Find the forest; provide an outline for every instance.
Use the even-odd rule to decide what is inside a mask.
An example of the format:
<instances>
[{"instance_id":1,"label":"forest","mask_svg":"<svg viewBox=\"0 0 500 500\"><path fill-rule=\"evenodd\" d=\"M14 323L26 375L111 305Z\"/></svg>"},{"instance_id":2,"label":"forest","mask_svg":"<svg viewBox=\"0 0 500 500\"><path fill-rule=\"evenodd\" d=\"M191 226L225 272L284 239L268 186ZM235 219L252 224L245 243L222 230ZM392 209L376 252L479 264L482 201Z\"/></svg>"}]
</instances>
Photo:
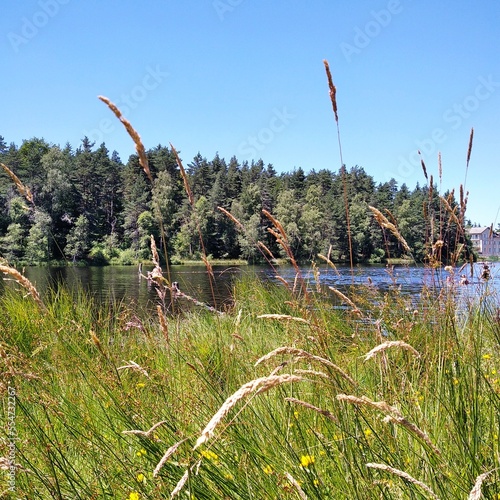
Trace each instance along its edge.
<instances>
[{"instance_id":1,"label":"forest","mask_svg":"<svg viewBox=\"0 0 500 500\"><path fill-rule=\"evenodd\" d=\"M0 170L0 256L10 263L31 265L54 262L77 262L97 265L114 264L131 264L150 258L150 236L153 235L172 263L199 259L203 250L211 259L243 259L249 262L259 262L263 258L256 243L261 242L277 257L286 257L268 229L273 225L261 212L267 210L281 223L288 237L288 244L298 262L309 262L320 253L329 255L332 261L348 262L352 255L353 262L382 262L387 258L409 258L421 262L427 260L439 245L439 262L451 261L458 246L464 244L463 259L472 257L470 241L459 229L464 218L466 198L456 202L454 190L440 193L432 178L411 189L404 183L399 187L395 179L378 184L361 166L343 167L336 172L323 168L306 172L300 167L285 173L277 173L273 166L262 161L240 162L234 155L228 162L217 154L210 161L199 153L184 167L192 195L190 201L173 149L160 145L147 151L151 180L140 167L138 155L131 155L125 165L116 152L110 153L105 144L97 146L85 136L76 150L68 143L63 149L40 138L25 139L21 145L9 144L0 135L0 162L8 167L32 193L32 204L24 198L4 170ZM378 208L410 246L411 252L406 251L393 233L380 227L369 206ZM235 223L219 207L230 213L241 225Z\"/></svg>"}]
</instances>

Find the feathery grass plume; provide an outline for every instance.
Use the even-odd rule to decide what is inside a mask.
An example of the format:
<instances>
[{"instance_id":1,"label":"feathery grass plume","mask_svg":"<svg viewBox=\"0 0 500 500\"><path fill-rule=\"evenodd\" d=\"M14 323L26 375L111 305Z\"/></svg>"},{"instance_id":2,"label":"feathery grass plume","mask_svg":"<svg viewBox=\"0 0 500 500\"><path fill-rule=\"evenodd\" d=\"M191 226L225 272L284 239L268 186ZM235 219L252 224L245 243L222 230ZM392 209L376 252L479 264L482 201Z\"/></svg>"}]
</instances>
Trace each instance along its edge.
<instances>
[{"instance_id":1,"label":"feathery grass plume","mask_svg":"<svg viewBox=\"0 0 500 500\"><path fill-rule=\"evenodd\" d=\"M324 410L313 405L307 402L292 397L288 397L284 400L298 405L299 405L312 410L324 416L330 420L338 423L338 419L332 413L327 410Z\"/></svg>"},{"instance_id":2,"label":"feathery grass plume","mask_svg":"<svg viewBox=\"0 0 500 500\"><path fill-rule=\"evenodd\" d=\"M286 288L286 289L290 290L290 285L283 277L279 275L276 275L273 277L282 283L283 283Z\"/></svg>"},{"instance_id":3,"label":"feathery grass plume","mask_svg":"<svg viewBox=\"0 0 500 500\"><path fill-rule=\"evenodd\" d=\"M313 370L301 369L298 369L294 370L294 373L301 375L308 375L317 376L325 379L329 379L330 378L326 373Z\"/></svg>"},{"instance_id":4,"label":"feathery grass plume","mask_svg":"<svg viewBox=\"0 0 500 500\"><path fill-rule=\"evenodd\" d=\"M255 379L243 385L227 399L204 428L193 449L194 450L214 436L215 429L222 420L236 404L240 400L252 393L260 394L282 384L286 383L301 382L303 378L295 375L285 374L284 375L264 377Z\"/></svg>"},{"instance_id":5,"label":"feathery grass plume","mask_svg":"<svg viewBox=\"0 0 500 500\"><path fill-rule=\"evenodd\" d=\"M419 428L404 417L396 407L390 405L384 401L372 401L364 395L360 398L352 395L338 394L335 398L340 401L345 401L358 406L368 406L379 410L387 415L383 421L386 423L396 423L407 429L425 442L432 450L437 455L441 455L441 451L434 445L426 433Z\"/></svg>"},{"instance_id":6,"label":"feathery grass plume","mask_svg":"<svg viewBox=\"0 0 500 500\"><path fill-rule=\"evenodd\" d=\"M194 198L190 187L188 178L186 172L184 168L181 160L176 150L172 144L170 142L170 146L175 156L177 164L179 167L181 175L183 179L184 187L190 203L193 207L194 205Z\"/></svg>"},{"instance_id":7,"label":"feathery grass plume","mask_svg":"<svg viewBox=\"0 0 500 500\"><path fill-rule=\"evenodd\" d=\"M309 321L305 320L304 318L291 316L290 315L280 314L264 314L256 316L259 319L264 319L283 320L287 320L303 323L307 325L310 325Z\"/></svg>"},{"instance_id":8,"label":"feathery grass plume","mask_svg":"<svg viewBox=\"0 0 500 500\"><path fill-rule=\"evenodd\" d=\"M157 307L157 313L160 325L161 331L168 346L169 343L169 333L167 320L163 311L162 307L158 304Z\"/></svg>"},{"instance_id":9,"label":"feathery grass plume","mask_svg":"<svg viewBox=\"0 0 500 500\"><path fill-rule=\"evenodd\" d=\"M161 267L159 261L159 254L158 254L156 245L155 240L153 235L150 235L150 244L152 255L152 260L156 267L160 268Z\"/></svg>"},{"instance_id":10,"label":"feathery grass plume","mask_svg":"<svg viewBox=\"0 0 500 500\"><path fill-rule=\"evenodd\" d=\"M403 471L394 468L384 464L371 463L367 463L365 467L377 469L389 472L400 477L413 484L421 488L434 500L439 500L439 497L424 483L414 478L408 474Z\"/></svg>"},{"instance_id":11,"label":"feathery grass plume","mask_svg":"<svg viewBox=\"0 0 500 500\"><path fill-rule=\"evenodd\" d=\"M312 354L304 350L285 346L277 348L257 360L254 365L254 367L278 355L285 354L289 354L294 356L297 358L302 358L318 362L332 369L353 385L357 387L357 383L343 370L338 366L329 360Z\"/></svg>"},{"instance_id":12,"label":"feathery grass plume","mask_svg":"<svg viewBox=\"0 0 500 500\"><path fill-rule=\"evenodd\" d=\"M153 477L156 477L161 469L168 460L177 450L181 444L182 444L190 438L186 438L182 440L169 447L155 468L153 472ZM159 424L164 422L161 422L152 427L156 428Z\"/></svg>"},{"instance_id":13,"label":"feathery grass plume","mask_svg":"<svg viewBox=\"0 0 500 500\"><path fill-rule=\"evenodd\" d=\"M259 241L257 243L258 248L263 250L269 257L272 261L273 259L274 261L275 257L271 251L263 242Z\"/></svg>"},{"instance_id":14,"label":"feathery grass plume","mask_svg":"<svg viewBox=\"0 0 500 500\"><path fill-rule=\"evenodd\" d=\"M325 59L323 61L325 68L329 89L330 98L336 122L338 123L338 111L336 99L336 88L333 81L328 61Z\"/></svg>"},{"instance_id":15,"label":"feathery grass plume","mask_svg":"<svg viewBox=\"0 0 500 500\"><path fill-rule=\"evenodd\" d=\"M329 256L325 256L321 254L318 254L318 257L325 261L329 267L330 267L334 270L338 277L340 274L334 263L330 260Z\"/></svg>"},{"instance_id":16,"label":"feathery grass plume","mask_svg":"<svg viewBox=\"0 0 500 500\"><path fill-rule=\"evenodd\" d=\"M139 158L139 162L141 166L146 174L151 183L153 180L149 167L149 164L144 146L139 135L128 120L124 117L118 107L105 96L98 96L98 98L108 106L112 110L115 115L122 123L132 139L135 145L137 153Z\"/></svg>"},{"instance_id":17,"label":"feathery grass plume","mask_svg":"<svg viewBox=\"0 0 500 500\"><path fill-rule=\"evenodd\" d=\"M478 500L481 498L482 494L482 484L487 477L492 473L496 471L498 469L493 469L489 471L478 476L476 480L475 484L468 497L468 500Z\"/></svg>"},{"instance_id":18,"label":"feathery grass plume","mask_svg":"<svg viewBox=\"0 0 500 500\"><path fill-rule=\"evenodd\" d=\"M352 241L350 220L349 207L347 193L346 171L344 161L343 163L342 147L340 135L340 130L338 116L338 112L336 96L336 88L333 81L328 61L325 59L323 61L327 77L329 92L337 128L337 136L339 148L340 163L342 174L343 189L344 203L346 214L347 230L349 251L351 272L353 273L353 258Z\"/></svg>"},{"instance_id":19,"label":"feathery grass plume","mask_svg":"<svg viewBox=\"0 0 500 500\"><path fill-rule=\"evenodd\" d=\"M148 373L145 369L135 362L131 360L127 362L129 363L129 364L118 367L117 370L131 369L138 372L142 373L145 377L149 378L149 374Z\"/></svg>"},{"instance_id":20,"label":"feathery grass plume","mask_svg":"<svg viewBox=\"0 0 500 500\"><path fill-rule=\"evenodd\" d=\"M281 237L285 242L289 242L285 231L282 225L270 212L263 208L262 212L273 224L279 232L281 236Z\"/></svg>"},{"instance_id":21,"label":"feathery grass plume","mask_svg":"<svg viewBox=\"0 0 500 500\"><path fill-rule=\"evenodd\" d=\"M458 209L458 207L453 208L445 197L441 196L439 196L440 199L449 215L451 220L460 226L461 224L460 220L457 216L456 213Z\"/></svg>"},{"instance_id":22,"label":"feathery grass plume","mask_svg":"<svg viewBox=\"0 0 500 500\"><path fill-rule=\"evenodd\" d=\"M301 499L302 500L307 500L307 496L296 479L289 473L287 471L286 476L287 480L291 483L292 486L296 489L297 493Z\"/></svg>"},{"instance_id":23,"label":"feathery grass plume","mask_svg":"<svg viewBox=\"0 0 500 500\"><path fill-rule=\"evenodd\" d=\"M33 196L30 189L22 184L20 180L13 171L8 168L5 164L1 163L0 164L3 169L15 184L20 194L28 201L33 204L34 203Z\"/></svg>"},{"instance_id":24,"label":"feathery grass plume","mask_svg":"<svg viewBox=\"0 0 500 500\"><path fill-rule=\"evenodd\" d=\"M189 469L187 469L182 477L179 481L174 489L171 493L170 497L171 499L178 495L184 486L187 481L189 477Z\"/></svg>"},{"instance_id":25,"label":"feathery grass plume","mask_svg":"<svg viewBox=\"0 0 500 500\"><path fill-rule=\"evenodd\" d=\"M388 229L397 239L408 253L411 253L411 249L406 241L399 232L395 225L390 222L379 210L372 206L367 207L370 209L379 225L384 228Z\"/></svg>"},{"instance_id":26,"label":"feathery grass plume","mask_svg":"<svg viewBox=\"0 0 500 500\"><path fill-rule=\"evenodd\" d=\"M386 350L393 347L398 347L404 350L407 350L411 352L418 358L420 358L420 353L414 348L410 345L402 341L387 341L372 349L372 350L365 355L364 360L365 362L373 357L378 353Z\"/></svg>"},{"instance_id":27,"label":"feathery grass plume","mask_svg":"<svg viewBox=\"0 0 500 500\"><path fill-rule=\"evenodd\" d=\"M440 181L440 186L442 182L442 163L441 152L438 152L438 173Z\"/></svg>"},{"instance_id":28,"label":"feathery grass plume","mask_svg":"<svg viewBox=\"0 0 500 500\"><path fill-rule=\"evenodd\" d=\"M139 430L130 430L122 431L122 434L127 435L138 435L144 437L149 438L154 431L162 425L166 424L169 422L167 421L160 421L152 426L149 430L145 431Z\"/></svg>"},{"instance_id":29,"label":"feathery grass plume","mask_svg":"<svg viewBox=\"0 0 500 500\"><path fill-rule=\"evenodd\" d=\"M333 287L329 286L327 287L344 302L344 303L352 308L351 312L361 317L363 317L363 315L361 311L354 303L354 302L341 292Z\"/></svg>"},{"instance_id":30,"label":"feathery grass plume","mask_svg":"<svg viewBox=\"0 0 500 500\"><path fill-rule=\"evenodd\" d=\"M470 159L472 150L474 133L474 128L471 128L468 146L466 164L466 172L464 184L465 186L466 182L467 176Z\"/></svg>"},{"instance_id":31,"label":"feathery grass plume","mask_svg":"<svg viewBox=\"0 0 500 500\"><path fill-rule=\"evenodd\" d=\"M427 181L428 179L429 181L428 176L426 166L424 161L421 155L420 149L419 151L418 149L418 154L420 158L422 168L424 175Z\"/></svg>"},{"instance_id":32,"label":"feathery grass plume","mask_svg":"<svg viewBox=\"0 0 500 500\"><path fill-rule=\"evenodd\" d=\"M0 264L0 272L9 276L16 282L23 287L34 300L38 306L44 313L47 309L34 285L22 274L16 269L4 264Z\"/></svg>"},{"instance_id":33,"label":"feathery grass plume","mask_svg":"<svg viewBox=\"0 0 500 500\"><path fill-rule=\"evenodd\" d=\"M233 222L234 222L236 226L240 229L244 231L244 227L242 223L227 210L222 207L218 206L217 205L217 209L223 213L225 215Z\"/></svg>"}]
</instances>

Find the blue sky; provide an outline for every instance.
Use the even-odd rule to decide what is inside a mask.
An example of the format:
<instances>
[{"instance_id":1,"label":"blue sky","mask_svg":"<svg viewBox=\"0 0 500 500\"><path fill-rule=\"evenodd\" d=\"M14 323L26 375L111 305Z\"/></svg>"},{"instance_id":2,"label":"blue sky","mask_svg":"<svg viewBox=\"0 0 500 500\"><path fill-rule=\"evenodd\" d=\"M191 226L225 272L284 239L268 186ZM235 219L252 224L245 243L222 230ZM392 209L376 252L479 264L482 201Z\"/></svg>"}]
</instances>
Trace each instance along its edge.
<instances>
[{"instance_id":1,"label":"blue sky","mask_svg":"<svg viewBox=\"0 0 500 500\"><path fill-rule=\"evenodd\" d=\"M484 225L499 222L500 116L500 1L363 0L348 2L329 0L142 0L27 0L5 2L0 19L0 51L2 64L0 133L8 143L39 136L54 144L78 146L85 135L119 153L124 163L135 150L129 136L97 96L103 94L119 105L140 134L147 149L172 142L187 165L198 152L211 160L217 153L228 160L233 154L241 161L261 158L281 173L301 166L306 172L326 168L336 172L340 166L337 136L322 59L328 59L336 86L343 159L348 168L359 164L379 183L394 178L410 187L426 183L416 151L420 149L428 171L439 184L437 155L441 151L443 168L442 189L458 189L463 182L469 191L468 218ZM470 129L474 126L474 145L466 179L466 158Z\"/></svg>"}]
</instances>

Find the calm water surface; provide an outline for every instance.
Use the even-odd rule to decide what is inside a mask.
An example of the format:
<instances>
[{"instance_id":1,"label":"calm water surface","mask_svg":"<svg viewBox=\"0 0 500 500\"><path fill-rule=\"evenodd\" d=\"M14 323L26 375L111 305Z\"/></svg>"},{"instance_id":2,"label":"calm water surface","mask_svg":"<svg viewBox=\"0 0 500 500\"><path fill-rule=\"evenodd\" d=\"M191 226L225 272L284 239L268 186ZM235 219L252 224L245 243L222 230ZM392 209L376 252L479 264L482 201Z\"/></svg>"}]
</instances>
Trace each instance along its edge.
<instances>
[{"instance_id":1,"label":"calm water surface","mask_svg":"<svg viewBox=\"0 0 500 500\"><path fill-rule=\"evenodd\" d=\"M106 267L29 267L25 269L25 274L36 286L42 295L50 288L56 288L61 285L74 289L81 286L100 303L114 303L119 302L132 303L145 308L154 307L158 300L155 290L145 278L140 278L137 266L108 266ZM381 265L355 267L352 272L349 267L341 266L337 268L338 272L324 266L320 266L320 282L322 286L332 286L342 291L353 285L364 286L371 284L384 291L397 286L403 293L418 294L424 285L439 288L447 285L448 272L442 270L432 271L421 266L400 266L388 267ZM231 290L236 279L245 275L256 275L264 280L276 281L275 272L267 266L242 266L224 267L214 266L215 284L214 294L216 307L221 309L231 301ZM190 266L184 265L171 267L172 281L178 281L180 290L202 302L215 305L206 271L203 266ZM475 293L485 285L479 279L482 269L482 265L475 265L473 278L469 277L470 285L462 288L468 293ZM487 286L500 292L500 265L491 264L491 278ZM292 267L281 267L277 270L283 278L293 284L295 273ZM315 289L314 275L311 269L304 268L303 273L311 289ZM150 268L145 266L142 271L145 275ZM458 283L459 277L456 271L454 280Z\"/></svg>"}]
</instances>

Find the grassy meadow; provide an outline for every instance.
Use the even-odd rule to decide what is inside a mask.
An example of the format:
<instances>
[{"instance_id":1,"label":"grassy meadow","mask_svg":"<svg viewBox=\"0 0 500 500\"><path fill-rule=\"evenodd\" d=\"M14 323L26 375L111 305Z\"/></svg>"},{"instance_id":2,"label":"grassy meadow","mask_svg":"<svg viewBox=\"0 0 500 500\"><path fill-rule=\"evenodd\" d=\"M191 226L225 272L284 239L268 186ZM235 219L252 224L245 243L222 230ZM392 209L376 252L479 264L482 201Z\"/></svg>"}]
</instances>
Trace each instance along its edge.
<instances>
[{"instance_id":1,"label":"grassy meadow","mask_svg":"<svg viewBox=\"0 0 500 500\"><path fill-rule=\"evenodd\" d=\"M500 498L498 482L500 386L498 297L492 296L488 282L478 285L473 300L458 301L459 285L423 291L418 301L395 291L382 294L371 286L349 298L329 289L301 287L298 279L296 290L246 279L235 286L233 310L220 314L202 310L167 317L160 308L158 317L137 317L135 311L123 304L104 310L83 295L60 291L37 302L10 288L1 298L0 349L1 388L4 418L8 391L15 388L16 469L14 498L123 499L191 498L196 499L247 499L324 498L349 499ZM8 436L3 425L0 456L8 457ZM7 471L2 476L1 490L8 490ZM334 308L332 295L343 304ZM480 496L472 496L475 485Z\"/></svg>"}]
</instances>

